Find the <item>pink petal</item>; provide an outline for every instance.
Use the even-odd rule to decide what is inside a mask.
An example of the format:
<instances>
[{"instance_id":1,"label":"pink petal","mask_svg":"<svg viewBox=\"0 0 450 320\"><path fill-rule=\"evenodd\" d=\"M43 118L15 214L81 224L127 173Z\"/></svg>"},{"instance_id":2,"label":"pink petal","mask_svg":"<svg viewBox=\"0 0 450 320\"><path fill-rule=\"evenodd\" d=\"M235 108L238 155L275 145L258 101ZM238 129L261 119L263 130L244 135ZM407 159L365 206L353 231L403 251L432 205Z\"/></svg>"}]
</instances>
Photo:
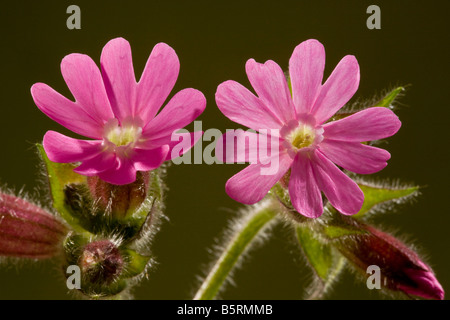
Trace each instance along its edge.
<instances>
[{"instance_id":1,"label":"pink petal","mask_svg":"<svg viewBox=\"0 0 450 320\"><path fill-rule=\"evenodd\" d=\"M132 160L134 163L134 168L138 171L149 171L157 168L161 166L161 164L165 161L169 151L169 145L165 145L159 148L150 150L140 149L134 149L134 155L132 156Z\"/></svg>"},{"instance_id":2,"label":"pink petal","mask_svg":"<svg viewBox=\"0 0 450 320\"><path fill-rule=\"evenodd\" d=\"M323 45L316 40L311 39L303 42L295 48L289 63L289 71L291 82L293 100L298 114L306 113L310 113L322 84L323 75L325 63L325 51Z\"/></svg>"},{"instance_id":3,"label":"pink petal","mask_svg":"<svg viewBox=\"0 0 450 320\"><path fill-rule=\"evenodd\" d=\"M128 158L117 157L118 162L117 166L105 171L98 174L99 178L106 182L117 185L124 185L132 183L136 180L136 170L132 162Z\"/></svg>"},{"instance_id":4,"label":"pink petal","mask_svg":"<svg viewBox=\"0 0 450 320\"><path fill-rule=\"evenodd\" d=\"M81 165L74 169L74 172L84 175L89 176L93 176L97 175L102 172L106 171L117 166L117 162L116 155L112 152L108 152L104 151L106 152L101 152L96 156L92 158L83 161Z\"/></svg>"},{"instance_id":5,"label":"pink petal","mask_svg":"<svg viewBox=\"0 0 450 320\"><path fill-rule=\"evenodd\" d=\"M245 131L241 129L236 130L231 130L226 132L216 143L216 157L221 161L227 163L257 163L258 159L263 161L271 157L280 152L280 143L279 138L268 135L259 134L251 131ZM267 149L261 150L263 146ZM273 146L277 149L272 150Z\"/></svg>"},{"instance_id":6,"label":"pink petal","mask_svg":"<svg viewBox=\"0 0 450 320\"><path fill-rule=\"evenodd\" d=\"M229 80L219 85L215 96L217 105L223 114L231 120L245 126L258 131L262 129L279 129L284 125L275 114L259 99L247 89L237 82Z\"/></svg>"},{"instance_id":7,"label":"pink petal","mask_svg":"<svg viewBox=\"0 0 450 320\"><path fill-rule=\"evenodd\" d=\"M51 161L59 163L67 163L78 162L95 157L101 151L102 145L102 141L97 140L95 141L74 139L53 131L49 131L44 135L43 144L44 150Z\"/></svg>"},{"instance_id":8,"label":"pink petal","mask_svg":"<svg viewBox=\"0 0 450 320\"><path fill-rule=\"evenodd\" d=\"M387 162L390 158L390 153L385 150L356 142L339 141L335 140L326 139L320 143L319 148L325 156L336 164L350 171L360 174L371 174L381 170L387 166Z\"/></svg>"},{"instance_id":9,"label":"pink petal","mask_svg":"<svg viewBox=\"0 0 450 320\"><path fill-rule=\"evenodd\" d=\"M325 122L347 103L357 90L359 85L360 75L359 65L355 57L348 55L343 58L336 67L321 89L316 99L311 112L315 117L318 124Z\"/></svg>"},{"instance_id":10,"label":"pink petal","mask_svg":"<svg viewBox=\"0 0 450 320\"><path fill-rule=\"evenodd\" d=\"M270 60L263 64L258 63L253 59L249 59L246 64L246 71L251 84L261 101L284 123L286 123L290 120L295 119L295 111L290 93L284 73L277 63Z\"/></svg>"},{"instance_id":11,"label":"pink petal","mask_svg":"<svg viewBox=\"0 0 450 320\"><path fill-rule=\"evenodd\" d=\"M61 67L62 74L69 88L76 100L76 103L88 114L99 123L99 126L101 126L114 116L110 105L99 69L93 60L89 56L80 54L72 54L67 56L62 60Z\"/></svg>"},{"instance_id":12,"label":"pink petal","mask_svg":"<svg viewBox=\"0 0 450 320\"><path fill-rule=\"evenodd\" d=\"M177 133L173 136L178 138L178 140L172 141L173 140L167 141L169 148L165 161L167 161L180 157L185 153L189 151L201 138L204 132L200 131L196 131L198 132L188 133ZM182 141L186 141L188 138L190 141L190 145L189 147L185 146L186 147L182 148L178 154L174 154L172 153L175 146L179 144ZM153 140L152 143L154 142Z\"/></svg>"},{"instance_id":13,"label":"pink petal","mask_svg":"<svg viewBox=\"0 0 450 320\"><path fill-rule=\"evenodd\" d=\"M238 129L238 130L227 131L216 143L215 155L221 162L228 163L256 163L258 158L258 133Z\"/></svg>"},{"instance_id":14,"label":"pink petal","mask_svg":"<svg viewBox=\"0 0 450 320\"><path fill-rule=\"evenodd\" d=\"M382 107L372 107L356 113L340 120L328 123L324 125L324 137L335 140L352 141L356 142L371 141L381 139L392 136L398 131L401 126L401 123L397 116L390 109Z\"/></svg>"},{"instance_id":15,"label":"pink petal","mask_svg":"<svg viewBox=\"0 0 450 320\"><path fill-rule=\"evenodd\" d=\"M136 99L136 115L139 115L146 125L153 118L161 107L171 91L178 77L180 65L179 60L175 52L171 47L164 43L158 43L153 49L139 82Z\"/></svg>"},{"instance_id":16,"label":"pink petal","mask_svg":"<svg viewBox=\"0 0 450 320\"><path fill-rule=\"evenodd\" d=\"M405 268L404 272L407 276L408 283L398 285L398 288L408 294L417 296L429 299L444 300L445 294L444 290L441 285L436 278L432 271L428 268L425 270L419 270L415 268Z\"/></svg>"},{"instance_id":17,"label":"pink petal","mask_svg":"<svg viewBox=\"0 0 450 320\"><path fill-rule=\"evenodd\" d=\"M136 83L133 65L130 45L127 40L119 37L108 42L104 47L101 56L101 66L103 79L107 94L113 111L115 115L121 122L128 117L135 116L135 105L137 84Z\"/></svg>"},{"instance_id":18,"label":"pink petal","mask_svg":"<svg viewBox=\"0 0 450 320\"><path fill-rule=\"evenodd\" d=\"M174 131L181 129L195 120L204 110L206 106L206 100L203 94L197 90L188 88L190 89L184 89L179 92L173 97L159 114L144 128L143 135L153 140L165 137L170 137Z\"/></svg>"},{"instance_id":19,"label":"pink petal","mask_svg":"<svg viewBox=\"0 0 450 320\"><path fill-rule=\"evenodd\" d=\"M321 193L313 173L311 160L301 153L298 153L292 165L289 183L289 192L292 204L299 213L310 218L316 218L322 215L323 211L323 206Z\"/></svg>"},{"instance_id":20,"label":"pink petal","mask_svg":"<svg viewBox=\"0 0 450 320\"><path fill-rule=\"evenodd\" d=\"M204 131L199 131L191 133L189 132L180 132L176 131L169 135L154 139L153 140L151 136L145 140L143 140L139 143L138 148L143 149L149 150L151 149L155 149L164 145L169 145L169 153L166 160L172 159L171 153L172 149L180 143L183 142L186 144L184 146L187 152L202 136ZM190 145L188 150L186 140L190 140ZM176 157L181 156L185 152L181 151Z\"/></svg>"},{"instance_id":21,"label":"pink petal","mask_svg":"<svg viewBox=\"0 0 450 320\"><path fill-rule=\"evenodd\" d=\"M261 168L265 166L261 164L251 164L228 180L225 187L227 194L233 199L244 204L253 204L263 199L272 187L278 182L291 166L292 160L287 154L279 155L279 165L276 174L270 175L261 175Z\"/></svg>"},{"instance_id":22,"label":"pink petal","mask_svg":"<svg viewBox=\"0 0 450 320\"><path fill-rule=\"evenodd\" d=\"M364 194L355 182L351 179L339 169L319 151L316 151L313 157L313 163L312 167L315 177L320 189L322 190L332 206L342 213L348 215L356 214L361 209L364 199Z\"/></svg>"},{"instance_id":23,"label":"pink petal","mask_svg":"<svg viewBox=\"0 0 450 320\"><path fill-rule=\"evenodd\" d=\"M79 106L75 103L69 100L57 92L47 85L42 83L35 83L30 90L35 103L40 110L50 118L70 130L84 136L95 139L102 139L103 131L103 127Z\"/></svg>"}]
</instances>

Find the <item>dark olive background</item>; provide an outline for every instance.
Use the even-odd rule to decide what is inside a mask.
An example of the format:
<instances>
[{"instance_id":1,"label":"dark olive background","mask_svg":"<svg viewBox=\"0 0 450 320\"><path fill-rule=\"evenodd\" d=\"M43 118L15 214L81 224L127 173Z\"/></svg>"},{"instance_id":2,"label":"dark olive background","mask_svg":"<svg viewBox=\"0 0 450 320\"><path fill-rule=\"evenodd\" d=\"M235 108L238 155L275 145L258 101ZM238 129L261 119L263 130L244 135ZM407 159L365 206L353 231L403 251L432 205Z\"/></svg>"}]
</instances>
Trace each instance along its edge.
<instances>
[{"instance_id":1,"label":"dark olive background","mask_svg":"<svg viewBox=\"0 0 450 320\"><path fill-rule=\"evenodd\" d=\"M403 206L397 213L382 215L376 221L406 236L412 243L417 244L428 258L444 288L450 289L448 241L449 214L448 209L449 153L448 149L449 87L448 1L178 1L20 1L3 3L0 13L0 26L2 35L1 64L1 114L0 121L1 153L0 182L8 187L32 193L39 187L38 161L33 144L40 141L47 130L52 129L74 136L69 131L49 119L35 107L30 94L30 86L36 82L45 82L66 96L71 97L60 73L59 64L65 55L75 52L89 54L98 64L102 47L111 39L121 35L131 43L136 73L138 79L154 44L164 41L175 49L181 62L181 71L173 93L185 87L193 87L203 91L208 101L206 110L198 119L203 121L203 129L212 128L226 129L239 127L221 114L215 104L214 95L218 84L226 80L233 79L249 87L244 68L247 59L254 58L261 63L271 58L287 70L289 58L295 46L308 38L316 38L324 44L327 54L326 77L345 54L357 56L361 70L361 83L355 98L368 98L396 85L410 85L397 112L403 124L401 131L384 146L393 154L387 168L375 176L381 178L392 178L425 186L417 203ZM210 261L208 252L236 210L243 206L227 197L224 188L225 181L243 167L236 165L171 165L168 174L167 214L169 218L154 241L153 250L159 264L149 275L149 279L134 291L138 299L190 299L198 286L196 278ZM309 272L298 257L298 253L285 229L276 228L273 236L262 246L254 250L241 269L235 272L234 283L221 296L226 299L299 299L309 279ZM0 299L65 299L69 297L59 269L47 262L37 264L26 262L14 266L0 265ZM380 299L380 294L368 290L348 272L329 297L335 299ZM82 14L82 30L66 29L66 8L71 4L80 5ZM367 8L371 4L379 4L382 14L382 30L368 30L366 26Z\"/></svg>"}]
</instances>

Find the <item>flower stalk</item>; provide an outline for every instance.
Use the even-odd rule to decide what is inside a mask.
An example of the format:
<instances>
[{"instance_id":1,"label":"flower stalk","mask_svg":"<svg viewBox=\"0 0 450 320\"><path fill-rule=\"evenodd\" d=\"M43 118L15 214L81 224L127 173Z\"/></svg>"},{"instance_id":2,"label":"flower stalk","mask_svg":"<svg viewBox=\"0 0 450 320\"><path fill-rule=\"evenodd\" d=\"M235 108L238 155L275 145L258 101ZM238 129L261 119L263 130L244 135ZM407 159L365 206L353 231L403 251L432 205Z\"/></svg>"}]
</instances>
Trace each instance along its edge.
<instances>
[{"instance_id":1,"label":"flower stalk","mask_svg":"<svg viewBox=\"0 0 450 320\"><path fill-rule=\"evenodd\" d=\"M238 227L233 234L230 240L199 289L193 300L210 300L216 298L222 287L226 281L233 269L241 258L251 246L255 239L268 227L270 223L274 221L277 214L276 205L278 205L269 199L254 208L240 220L236 224Z\"/></svg>"}]
</instances>

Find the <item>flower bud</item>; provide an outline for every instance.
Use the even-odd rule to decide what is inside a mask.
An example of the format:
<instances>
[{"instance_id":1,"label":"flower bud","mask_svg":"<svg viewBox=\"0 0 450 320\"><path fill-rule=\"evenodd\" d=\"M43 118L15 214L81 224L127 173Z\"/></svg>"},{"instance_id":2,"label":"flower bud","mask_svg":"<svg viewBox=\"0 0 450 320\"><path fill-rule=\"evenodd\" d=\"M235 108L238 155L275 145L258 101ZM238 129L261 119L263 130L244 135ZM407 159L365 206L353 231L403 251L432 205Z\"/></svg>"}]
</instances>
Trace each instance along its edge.
<instances>
[{"instance_id":1,"label":"flower bud","mask_svg":"<svg viewBox=\"0 0 450 320\"><path fill-rule=\"evenodd\" d=\"M399 284L399 289L408 294L413 295L420 296L426 298L440 300L444 300L444 291L442 287L429 267L423 263L419 261L418 263L422 266L423 270L419 270L414 268L405 269L404 271L407 275L412 281L414 285L403 284Z\"/></svg>"},{"instance_id":2,"label":"flower bud","mask_svg":"<svg viewBox=\"0 0 450 320\"><path fill-rule=\"evenodd\" d=\"M137 175L136 181L127 185L112 185L100 179L96 176L88 177L88 185L93 198L100 207L103 210L111 212L112 215L119 218L123 218L131 214L143 203L146 198L149 184L149 172L138 172Z\"/></svg>"},{"instance_id":3,"label":"flower bud","mask_svg":"<svg viewBox=\"0 0 450 320\"><path fill-rule=\"evenodd\" d=\"M124 262L119 250L115 244L108 240L101 240L99 241L91 242L85 246L79 260L79 265L85 279L90 283L99 284L101 285L110 283L120 275L123 268L123 264Z\"/></svg>"},{"instance_id":4,"label":"flower bud","mask_svg":"<svg viewBox=\"0 0 450 320\"><path fill-rule=\"evenodd\" d=\"M67 232L66 228L57 218L41 208L23 199L0 192L0 256L31 258L40 259L49 258L57 254L60 250L62 241Z\"/></svg>"},{"instance_id":5,"label":"flower bud","mask_svg":"<svg viewBox=\"0 0 450 320\"><path fill-rule=\"evenodd\" d=\"M442 300L444 297L444 291L430 267L425 264L414 251L409 248L403 243L394 237L371 226L354 221L353 225L361 231L355 234L340 237L334 240L334 243L340 252L350 260L359 269L367 275L366 271L369 266L374 265L380 267L381 279L381 283L385 288L424 298Z\"/></svg>"}]
</instances>

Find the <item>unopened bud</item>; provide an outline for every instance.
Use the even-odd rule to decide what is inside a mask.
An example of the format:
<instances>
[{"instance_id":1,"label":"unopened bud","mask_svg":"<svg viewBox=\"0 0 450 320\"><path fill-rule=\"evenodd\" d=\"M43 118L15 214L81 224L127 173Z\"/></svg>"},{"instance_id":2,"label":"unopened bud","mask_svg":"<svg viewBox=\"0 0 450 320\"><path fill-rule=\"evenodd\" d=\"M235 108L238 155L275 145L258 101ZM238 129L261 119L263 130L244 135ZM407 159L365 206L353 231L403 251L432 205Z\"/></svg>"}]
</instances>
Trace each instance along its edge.
<instances>
[{"instance_id":1,"label":"unopened bud","mask_svg":"<svg viewBox=\"0 0 450 320\"><path fill-rule=\"evenodd\" d=\"M339 237L334 239L334 243L340 252L350 260L355 265L365 273L368 267L372 265L379 266L381 273L381 284L386 288L395 291L401 291L409 295L413 295L429 299L436 299L440 300L444 298L444 291L430 267L425 264L413 250L409 248L403 243L394 237L371 226L363 224L358 222L354 222L354 227L359 229L361 232L355 234Z\"/></svg>"},{"instance_id":2,"label":"unopened bud","mask_svg":"<svg viewBox=\"0 0 450 320\"><path fill-rule=\"evenodd\" d=\"M21 198L6 194L0 192L0 256L16 257L41 259L45 258L49 258L55 255L60 251L63 238L67 233L67 229L57 218L41 208Z\"/></svg>"},{"instance_id":3,"label":"unopened bud","mask_svg":"<svg viewBox=\"0 0 450 320\"><path fill-rule=\"evenodd\" d=\"M408 294L419 296L426 298L440 300L444 300L444 291L442 287L429 267L423 263L419 261L419 265L421 264L423 269L421 270L414 268L405 269L404 271L407 275L412 281L413 285L403 284L399 284L399 289Z\"/></svg>"},{"instance_id":4,"label":"unopened bud","mask_svg":"<svg viewBox=\"0 0 450 320\"><path fill-rule=\"evenodd\" d=\"M85 246L79 259L79 265L85 279L90 283L103 285L104 284L109 284L119 276L123 268L123 264L124 262L119 250L115 244L108 240L101 240L99 241L91 242Z\"/></svg>"}]
</instances>

